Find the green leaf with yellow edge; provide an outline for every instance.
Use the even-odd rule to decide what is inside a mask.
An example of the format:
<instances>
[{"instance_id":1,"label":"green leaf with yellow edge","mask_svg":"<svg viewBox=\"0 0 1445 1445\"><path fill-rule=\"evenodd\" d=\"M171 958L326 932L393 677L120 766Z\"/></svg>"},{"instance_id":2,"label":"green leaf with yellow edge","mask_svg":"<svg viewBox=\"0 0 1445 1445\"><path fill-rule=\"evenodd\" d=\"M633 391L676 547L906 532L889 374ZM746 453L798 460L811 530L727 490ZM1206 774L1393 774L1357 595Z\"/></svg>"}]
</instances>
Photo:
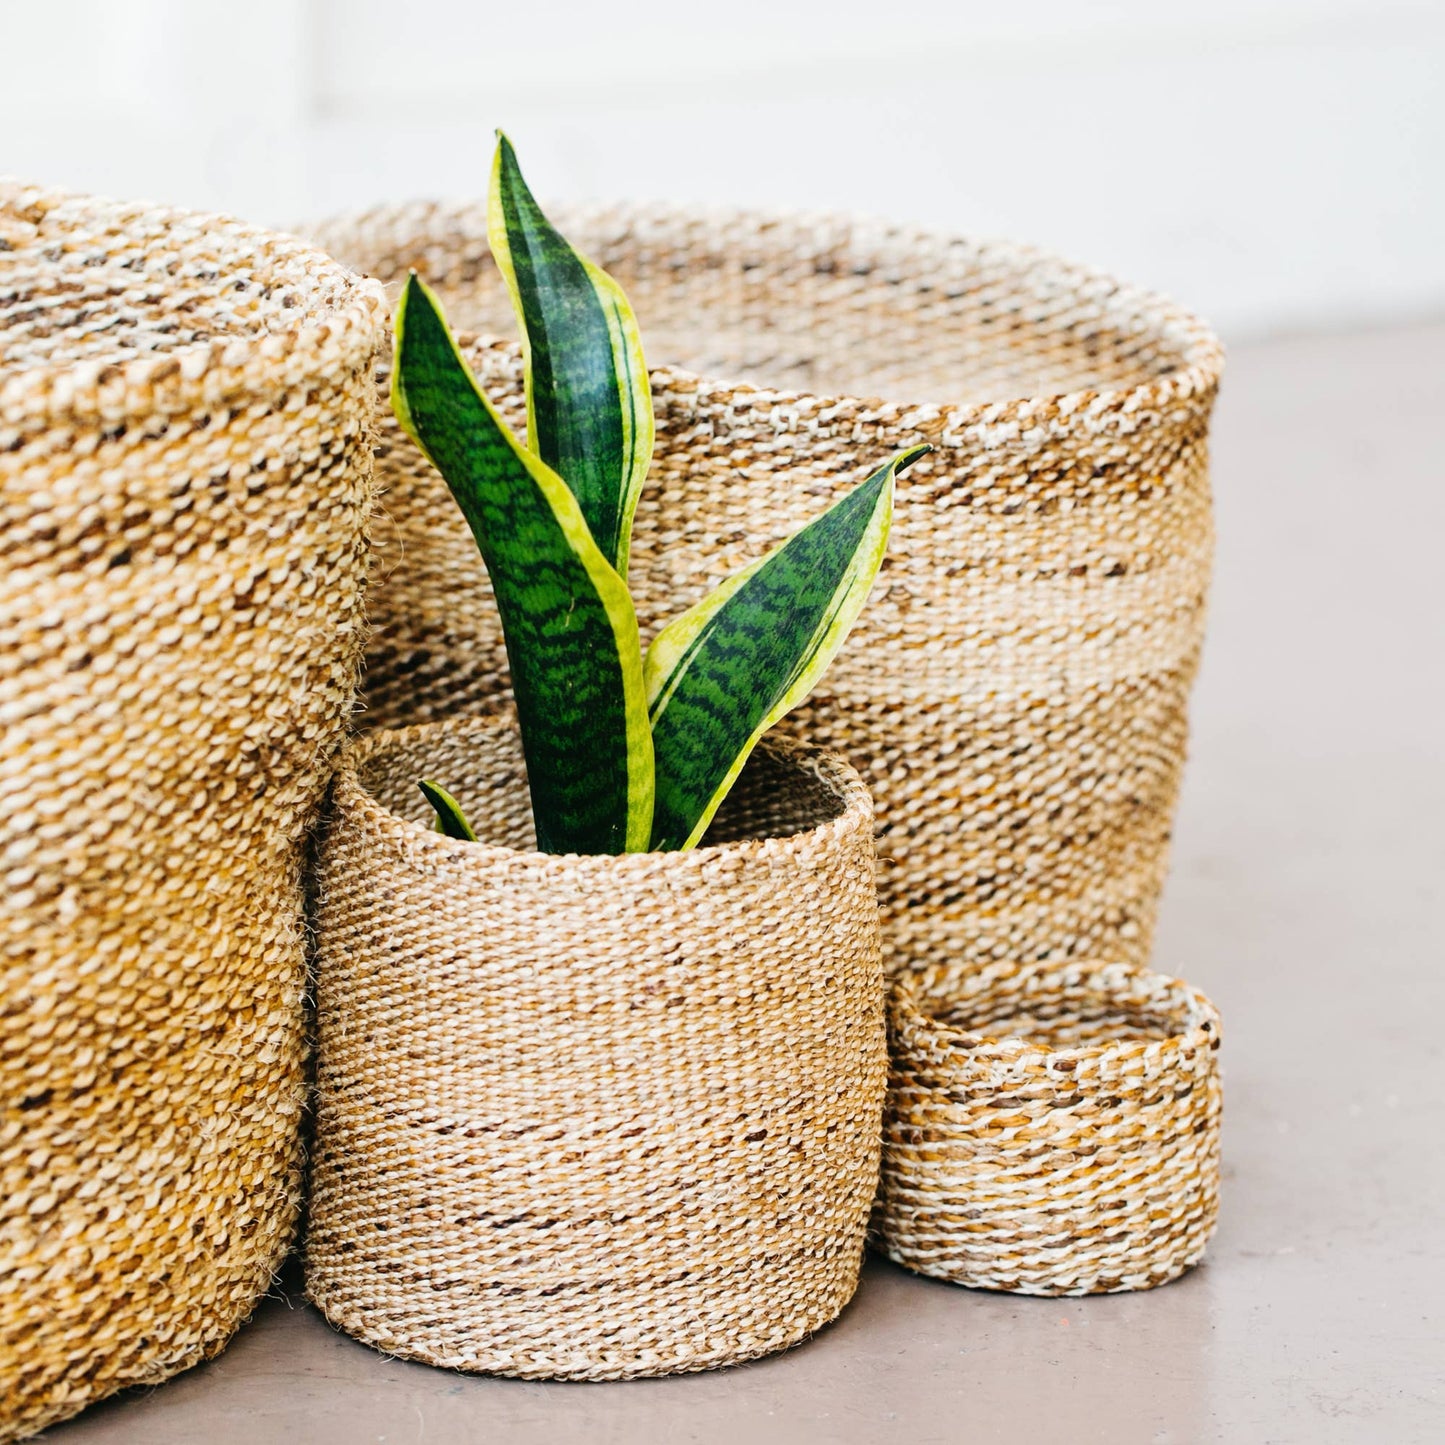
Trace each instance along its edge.
<instances>
[{"instance_id":1,"label":"green leaf with yellow edge","mask_svg":"<svg viewBox=\"0 0 1445 1445\"><path fill-rule=\"evenodd\" d=\"M523 335L529 447L569 485L602 553L625 578L633 518L655 441L650 386L637 322L622 289L607 274L576 251L547 220L523 178L511 143L499 132L490 188L488 220L491 251L511 294Z\"/></svg>"},{"instance_id":2,"label":"green leaf with yellow edge","mask_svg":"<svg viewBox=\"0 0 1445 1445\"><path fill-rule=\"evenodd\" d=\"M700 840L761 735L808 696L837 652L859 614L882 561L891 520L895 476L930 448L921 446L899 454L765 558L735 575L663 630L652 643L643 664L653 732L656 786L652 849L689 849Z\"/></svg>"},{"instance_id":3,"label":"green leaf with yellow edge","mask_svg":"<svg viewBox=\"0 0 1445 1445\"><path fill-rule=\"evenodd\" d=\"M466 818L461 806L453 796L438 784L430 780L420 780L418 787L436 812L436 829L451 839L476 842L477 836Z\"/></svg>"},{"instance_id":4,"label":"green leaf with yellow edge","mask_svg":"<svg viewBox=\"0 0 1445 1445\"><path fill-rule=\"evenodd\" d=\"M471 529L491 578L510 664L539 848L544 852L611 853L646 850L654 801L652 755L636 616L625 584L597 547L575 497L556 473L515 438L480 389L458 349L434 294L413 274L408 281L396 317L393 403L398 419L445 478Z\"/></svg>"}]
</instances>

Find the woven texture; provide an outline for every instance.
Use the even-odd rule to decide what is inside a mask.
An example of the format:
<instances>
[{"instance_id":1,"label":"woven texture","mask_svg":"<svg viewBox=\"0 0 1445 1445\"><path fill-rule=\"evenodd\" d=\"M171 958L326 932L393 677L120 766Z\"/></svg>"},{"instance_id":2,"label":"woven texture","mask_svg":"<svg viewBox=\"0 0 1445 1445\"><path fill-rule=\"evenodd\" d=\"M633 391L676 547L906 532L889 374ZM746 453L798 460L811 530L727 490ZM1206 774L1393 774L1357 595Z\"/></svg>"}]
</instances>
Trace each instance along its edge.
<instances>
[{"instance_id":1,"label":"woven texture","mask_svg":"<svg viewBox=\"0 0 1445 1445\"><path fill-rule=\"evenodd\" d=\"M856 774L839 760L787 745L759 750L698 851L564 858L534 853L520 746L510 726L493 719L376 733L350 749L336 779L333 821L322 853L317 931L318 1066L317 1129L306 1249L307 1293L336 1325L385 1351L453 1368L535 1378L606 1379L705 1369L794 1345L838 1314L855 1289L877 1174L886 1053L870 801ZM431 830L415 780L425 775L455 791L484 843L454 843Z\"/></svg>"},{"instance_id":2,"label":"woven texture","mask_svg":"<svg viewBox=\"0 0 1445 1445\"><path fill-rule=\"evenodd\" d=\"M936 449L900 478L891 553L855 632L810 703L783 727L851 758L877 801L885 948L895 969L946 959L1147 958L1186 740L1186 705L1202 635L1212 542L1205 436L1223 359L1209 330L1172 304L1033 250L930 236L843 221L559 209L558 222L628 289L652 360L764 385L716 381L666 368L653 371L659 446L637 518L630 578L648 632L800 526L898 448L926 440ZM386 726L473 710L505 690L505 654L474 544L440 481L391 423L377 462L387 494L366 686L370 719ZM341 258L393 283L412 265L438 287L460 323L510 336L516 324L488 256L480 208L409 207L327 226L321 240ZM510 393L509 418L523 424L515 352L472 345L491 394Z\"/></svg>"},{"instance_id":3,"label":"woven texture","mask_svg":"<svg viewBox=\"0 0 1445 1445\"><path fill-rule=\"evenodd\" d=\"M156 1382L218 1350L269 1284L297 1218L303 1092L301 866L305 834L352 701L360 654L376 350L387 323L381 292L302 244L216 217L116 204L0 182L0 842L5 894L0 955L0 1440L26 1435L125 1385Z\"/></svg>"},{"instance_id":4,"label":"woven texture","mask_svg":"<svg viewBox=\"0 0 1445 1445\"><path fill-rule=\"evenodd\" d=\"M1036 1295L1078 1295L1149 1288L1173 1279L1201 1258L1218 1216L1220 1102L1218 1014L1205 996L1177 980L1132 967L1072 965L994 966L967 975L942 966L897 979L890 1004L890 1085L884 1128L884 1171L873 1224L877 1243L890 1258L914 1271L972 1286Z\"/></svg>"}]
</instances>

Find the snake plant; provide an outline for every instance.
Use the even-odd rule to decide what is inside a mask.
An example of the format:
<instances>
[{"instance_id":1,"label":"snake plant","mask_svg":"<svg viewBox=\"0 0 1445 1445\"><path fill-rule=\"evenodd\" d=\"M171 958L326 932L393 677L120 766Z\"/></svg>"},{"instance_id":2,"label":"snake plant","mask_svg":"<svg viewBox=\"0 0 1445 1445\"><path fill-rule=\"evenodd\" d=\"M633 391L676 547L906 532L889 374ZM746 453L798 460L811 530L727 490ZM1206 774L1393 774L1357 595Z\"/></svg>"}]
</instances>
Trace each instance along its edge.
<instances>
[{"instance_id":1,"label":"snake plant","mask_svg":"<svg viewBox=\"0 0 1445 1445\"><path fill-rule=\"evenodd\" d=\"M553 853L612 853L691 848L699 841L761 735L811 692L854 624L883 559L891 517L895 476L929 448L903 450L782 545L737 574L661 630L643 657L635 609L625 581L632 521L654 445L651 393L636 319L620 287L552 228L527 187L509 141L499 135L489 194L489 241L518 316L523 338L528 434L525 444L510 431L462 358L435 294L412 272L396 316L393 404L398 419L445 479L472 532L492 581L508 653L539 849ZM436 782L420 783L448 837L476 838L457 801Z\"/></svg>"}]
</instances>

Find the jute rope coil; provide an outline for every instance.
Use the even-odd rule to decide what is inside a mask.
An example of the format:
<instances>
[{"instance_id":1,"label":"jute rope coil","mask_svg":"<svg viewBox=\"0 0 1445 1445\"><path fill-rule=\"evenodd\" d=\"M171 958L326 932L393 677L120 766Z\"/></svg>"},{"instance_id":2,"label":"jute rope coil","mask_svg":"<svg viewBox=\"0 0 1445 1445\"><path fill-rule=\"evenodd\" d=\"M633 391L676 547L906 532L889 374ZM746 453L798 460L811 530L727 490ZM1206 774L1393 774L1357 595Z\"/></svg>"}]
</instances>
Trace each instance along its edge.
<instances>
[{"instance_id":1,"label":"jute rope coil","mask_svg":"<svg viewBox=\"0 0 1445 1445\"><path fill-rule=\"evenodd\" d=\"M878 1246L892 1259L914 1271L966 1285L1033 1295L1079 1295L1149 1288L1173 1279L1201 1258L1218 1216L1220 1102L1218 1013L1202 994L1178 980L1126 966L994 965L970 974L941 966L895 980L890 1007L890 1082L884 1129L884 1167L873 1225Z\"/></svg>"},{"instance_id":2,"label":"jute rope coil","mask_svg":"<svg viewBox=\"0 0 1445 1445\"><path fill-rule=\"evenodd\" d=\"M1223 358L1208 328L1171 303L1028 248L944 238L843 220L559 208L557 221L628 289L653 360L694 369L653 371L659 444L636 524L629 580L649 631L797 528L897 448L927 440L936 450L901 478L891 552L860 624L811 703L784 726L857 762L877 802L885 947L894 970L942 959L1147 958L1185 745L1186 704L1201 641L1212 541L1205 437ZM505 692L505 655L475 547L439 479L390 422L377 461L386 492L366 689L370 721L386 726L476 710ZM488 255L481 208L403 207L324 226L320 240L339 257L393 284L413 265L440 289L459 323L509 336L515 325ZM516 353L476 340L468 351L522 424Z\"/></svg>"},{"instance_id":3,"label":"jute rope coil","mask_svg":"<svg viewBox=\"0 0 1445 1445\"><path fill-rule=\"evenodd\" d=\"M318 1067L316 1133L306 1252L307 1292L335 1325L385 1351L453 1368L532 1378L606 1379L700 1370L791 1346L836 1316L855 1290L877 1173L886 1054L870 799L843 761L783 743L755 753L703 848L686 853L556 857L534 853L520 748L510 726L493 719L372 733L344 756L320 864L317 942ZM456 843L432 831L415 780L426 775L455 791L485 843Z\"/></svg>"},{"instance_id":4,"label":"jute rope coil","mask_svg":"<svg viewBox=\"0 0 1445 1445\"><path fill-rule=\"evenodd\" d=\"M219 1349L268 1285L292 1234L298 1206L303 1070L302 850L352 699L360 657L376 353L387 323L381 290L298 242L217 217L101 201L0 181L0 847L5 895L0 958L0 1441L22 1437L123 1386L157 1382Z\"/></svg>"}]
</instances>

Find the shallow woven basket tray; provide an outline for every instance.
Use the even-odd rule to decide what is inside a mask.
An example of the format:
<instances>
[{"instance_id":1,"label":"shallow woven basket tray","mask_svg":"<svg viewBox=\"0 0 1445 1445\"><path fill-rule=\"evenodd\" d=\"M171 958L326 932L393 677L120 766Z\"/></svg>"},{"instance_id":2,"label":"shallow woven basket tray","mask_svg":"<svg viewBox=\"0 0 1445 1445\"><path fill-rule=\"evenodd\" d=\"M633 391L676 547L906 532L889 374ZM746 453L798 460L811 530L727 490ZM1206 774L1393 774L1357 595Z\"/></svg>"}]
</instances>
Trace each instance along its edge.
<instances>
[{"instance_id":1,"label":"shallow woven basket tray","mask_svg":"<svg viewBox=\"0 0 1445 1445\"><path fill-rule=\"evenodd\" d=\"M303 244L219 217L102 201L0 181L0 842L6 892L0 946L0 1440L28 1434L123 1386L157 1382L219 1349L268 1285L292 1234L299 1200L303 1057L302 849L358 675L371 480L372 365L386 322L381 292Z\"/></svg>"},{"instance_id":2,"label":"shallow woven basket tray","mask_svg":"<svg viewBox=\"0 0 1445 1445\"><path fill-rule=\"evenodd\" d=\"M315 1158L306 1249L307 1293L336 1325L385 1351L452 1368L535 1378L605 1379L705 1369L794 1345L834 1317L855 1291L877 1171L886 1053L869 798L856 774L838 759L782 744L755 753L702 848L687 852L562 858L533 852L521 751L511 727L494 719L379 733L351 748L336 779L334 821L322 852L317 930L318 1074ZM432 832L415 780L426 775L455 791L485 843L459 844Z\"/></svg>"},{"instance_id":3,"label":"shallow woven basket tray","mask_svg":"<svg viewBox=\"0 0 1445 1445\"><path fill-rule=\"evenodd\" d=\"M693 369L653 371L659 446L638 514L629 579L649 632L804 523L898 448L926 440L936 449L901 478L890 554L858 627L812 701L784 726L855 761L877 800L885 946L894 969L947 959L1147 958L1185 746L1186 702L1201 642L1212 541L1205 437L1223 358L1209 329L1172 303L1029 248L948 238L847 220L559 208L557 221L628 289L652 360ZM366 686L370 720L386 726L474 710L504 694L507 674L498 624L472 540L438 478L389 420L377 460L387 494ZM375 211L319 229L323 245L391 284L414 265L440 289L458 324L510 336L516 327L488 253L481 207L412 207ZM468 352L522 425L517 355L478 341Z\"/></svg>"},{"instance_id":4,"label":"shallow woven basket tray","mask_svg":"<svg viewBox=\"0 0 1445 1445\"><path fill-rule=\"evenodd\" d=\"M876 1244L889 1258L917 1272L971 1286L1036 1295L1079 1295L1149 1288L1173 1279L1201 1258L1218 1216L1220 1100L1218 1012L1200 992L1175 979L1120 964L1096 968L1074 964L1024 967L997 965L969 974L941 967L895 980L890 1006L890 1083L884 1130L884 1165L873 1225Z\"/></svg>"}]
</instances>

